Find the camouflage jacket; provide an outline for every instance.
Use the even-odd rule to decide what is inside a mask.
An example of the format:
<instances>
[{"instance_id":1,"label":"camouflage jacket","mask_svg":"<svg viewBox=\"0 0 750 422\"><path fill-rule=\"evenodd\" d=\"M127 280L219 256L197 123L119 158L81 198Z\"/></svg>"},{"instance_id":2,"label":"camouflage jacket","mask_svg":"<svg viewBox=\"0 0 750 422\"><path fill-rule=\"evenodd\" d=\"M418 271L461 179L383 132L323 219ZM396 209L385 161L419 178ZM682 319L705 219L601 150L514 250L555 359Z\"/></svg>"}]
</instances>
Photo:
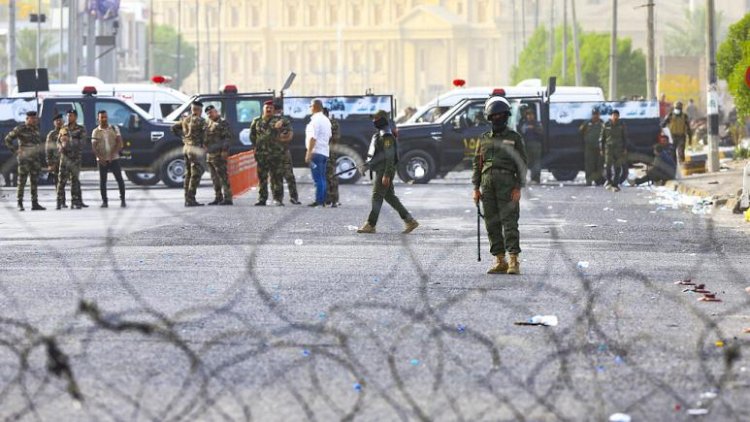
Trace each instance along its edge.
<instances>
[{"instance_id":1,"label":"camouflage jacket","mask_svg":"<svg viewBox=\"0 0 750 422\"><path fill-rule=\"evenodd\" d=\"M519 133L509 128L505 128L501 133L487 132L481 136L477 145L473 162L473 170L472 181L476 189L480 188L482 175L491 169L497 169L516 175L516 188L525 186L527 167L527 159L524 141Z\"/></svg>"},{"instance_id":2,"label":"camouflage jacket","mask_svg":"<svg viewBox=\"0 0 750 422\"><path fill-rule=\"evenodd\" d=\"M74 161L80 161L83 148L86 143L87 135L85 127L77 124L64 125L58 136L58 149L64 157ZM67 136L67 141L63 142L63 135Z\"/></svg>"},{"instance_id":3,"label":"camouflage jacket","mask_svg":"<svg viewBox=\"0 0 750 422\"><path fill-rule=\"evenodd\" d=\"M5 138L5 143L7 147L17 155L18 159L25 159L40 160L42 156L42 151L43 145L38 128L23 123L15 127ZM13 143L17 140L17 144Z\"/></svg>"},{"instance_id":4,"label":"camouflage jacket","mask_svg":"<svg viewBox=\"0 0 750 422\"><path fill-rule=\"evenodd\" d=\"M274 127L277 117L272 117L265 120L261 115L252 121L250 128L250 138L255 148L256 154L258 155L267 157L280 156L284 154L284 147L276 141L277 134L275 132Z\"/></svg>"},{"instance_id":5,"label":"camouflage jacket","mask_svg":"<svg viewBox=\"0 0 750 422\"><path fill-rule=\"evenodd\" d=\"M226 120L220 118L215 121L208 119L207 123L205 139L205 144L209 158L213 158L223 152L228 152L231 142L233 138L233 134L229 125Z\"/></svg>"},{"instance_id":6,"label":"camouflage jacket","mask_svg":"<svg viewBox=\"0 0 750 422\"><path fill-rule=\"evenodd\" d=\"M54 165L59 164L60 152L59 154L57 143L59 135L61 129L55 128L48 133L46 139L45 145L46 159L48 165Z\"/></svg>"},{"instance_id":7,"label":"camouflage jacket","mask_svg":"<svg viewBox=\"0 0 750 422\"><path fill-rule=\"evenodd\" d=\"M190 116L184 118L179 122L173 125L171 128L172 133L181 138L184 145L191 146L203 146L207 125L207 123L205 119L199 116L190 115Z\"/></svg>"},{"instance_id":8,"label":"camouflage jacket","mask_svg":"<svg viewBox=\"0 0 750 422\"><path fill-rule=\"evenodd\" d=\"M282 116L276 116L272 118L271 125L274 132L274 137L275 141L281 145L285 152L289 148L293 135L292 124L290 119L285 116L281 115Z\"/></svg>"},{"instance_id":9,"label":"camouflage jacket","mask_svg":"<svg viewBox=\"0 0 750 422\"><path fill-rule=\"evenodd\" d=\"M336 119L332 117L328 120L330 120L331 126L331 133L332 135L329 141L329 145L337 145L340 139L340 125L337 119Z\"/></svg>"}]
</instances>

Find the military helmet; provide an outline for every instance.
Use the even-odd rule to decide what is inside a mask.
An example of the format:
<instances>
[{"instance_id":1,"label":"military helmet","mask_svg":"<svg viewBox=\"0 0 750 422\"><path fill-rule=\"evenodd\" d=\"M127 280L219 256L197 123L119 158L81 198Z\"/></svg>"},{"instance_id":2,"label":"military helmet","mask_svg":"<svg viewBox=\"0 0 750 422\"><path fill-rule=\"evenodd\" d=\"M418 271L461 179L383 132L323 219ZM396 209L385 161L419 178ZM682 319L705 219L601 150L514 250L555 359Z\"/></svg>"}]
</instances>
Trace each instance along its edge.
<instances>
[{"instance_id":1,"label":"military helmet","mask_svg":"<svg viewBox=\"0 0 750 422\"><path fill-rule=\"evenodd\" d=\"M486 118L489 120L492 115L501 114L505 113L510 114L511 112L511 107L509 102L503 97L499 96L495 96L488 99L485 104L484 111Z\"/></svg>"},{"instance_id":2,"label":"military helmet","mask_svg":"<svg viewBox=\"0 0 750 422\"><path fill-rule=\"evenodd\" d=\"M675 108L680 109L684 108L683 107L683 105L682 101L677 101L675 104Z\"/></svg>"},{"instance_id":3,"label":"military helmet","mask_svg":"<svg viewBox=\"0 0 750 422\"><path fill-rule=\"evenodd\" d=\"M371 116L372 121L373 120L377 120L382 118L387 119L388 119L388 114L386 111L382 110L378 110L376 113Z\"/></svg>"}]
</instances>

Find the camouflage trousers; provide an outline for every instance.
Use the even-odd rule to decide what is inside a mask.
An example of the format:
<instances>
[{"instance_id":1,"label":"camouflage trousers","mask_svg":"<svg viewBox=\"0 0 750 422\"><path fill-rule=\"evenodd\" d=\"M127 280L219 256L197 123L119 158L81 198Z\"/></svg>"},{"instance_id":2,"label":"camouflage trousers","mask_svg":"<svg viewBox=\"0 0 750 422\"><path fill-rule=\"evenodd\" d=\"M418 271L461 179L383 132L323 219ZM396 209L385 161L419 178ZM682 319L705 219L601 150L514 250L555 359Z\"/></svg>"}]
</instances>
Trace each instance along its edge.
<instances>
[{"instance_id":1,"label":"camouflage trousers","mask_svg":"<svg viewBox=\"0 0 750 422\"><path fill-rule=\"evenodd\" d=\"M230 185L227 164L227 159L219 155L213 156L209 154L207 161L208 166L212 180L216 199L217 198L222 198L228 200L232 200L232 193Z\"/></svg>"},{"instance_id":2,"label":"camouflage trousers","mask_svg":"<svg viewBox=\"0 0 750 422\"><path fill-rule=\"evenodd\" d=\"M82 197L80 179L80 174L81 162L77 160L73 160L64 156L62 156L60 161L58 177L57 192L57 202L62 204L65 200L65 187L69 178L71 181L71 193L72 203L78 203L82 202Z\"/></svg>"},{"instance_id":3,"label":"camouflage trousers","mask_svg":"<svg viewBox=\"0 0 750 422\"><path fill-rule=\"evenodd\" d=\"M25 186L27 178L30 178L30 188L32 201L36 203L38 199L37 188L39 175L41 171L41 162L35 159L23 158L18 159L18 174L17 197L19 201L23 200Z\"/></svg>"},{"instance_id":4,"label":"camouflage trousers","mask_svg":"<svg viewBox=\"0 0 750 422\"><path fill-rule=\"evenodd\" d=\"M490 242L490 251L493 256L503 255L507 252L513 254L521 253L519 228L520 208L519 203L511 200L512 189L517 185L516 175L506 174L497 169L491 169L482 175L481 184L482 204L484 208L485 225Z\"/></svg>"},{"instance_id":5,"label":"camouflage trousers","mask_svg":"<svg viewBox=\"0 0 750 422\"><path fill-rule=\"evenodd\" d=\"M271 184L272 195L274 200L281 202L284 194L283 187L284 169L283 162L283 158L277 157L270 157L264 154L257 156L257 167L259 183L259 193L258 200L265 203L268 199L268 184Z\"/></svg>"},{"instance_id":6,"label":"camouflage trousers","mask_svg":"<svg viewBox=\"0 0 750 422\"><path fill-rule=\"evenodd\" d=\"M197 189L201 178L205 170L204 169L202 163L202 150L201 148L189 145L184 145L183 150L186 169L184 183L184 193L185 201L195 201Z\"/></svg>"},{"instance_id":7,"label":"camouflage trousers","mask_svg":"<svg viewBox=\"0 0 750 422\"><path fill-rule=\"evenodd\" d=\"M337 159L337 155L331 152L327 163L326 178L327 193L326 198L326 202L332 204L339 204L339 180L338 176L335 176L337 167L336 163Z\"/></svg>"},{"instance_id":8,"label":"camouflage trousers","mask_svg":"<svg viewBox=\"0 0 750 422\"><path fill-rule=\"evenodd\" d=\"M295 176L293 170L293 166L291 152L287 149L284 156L283 161L284 172L283 179L286 181L289 192L289 198L295 201L299 199Z\"/></svg>"}]
</instances>

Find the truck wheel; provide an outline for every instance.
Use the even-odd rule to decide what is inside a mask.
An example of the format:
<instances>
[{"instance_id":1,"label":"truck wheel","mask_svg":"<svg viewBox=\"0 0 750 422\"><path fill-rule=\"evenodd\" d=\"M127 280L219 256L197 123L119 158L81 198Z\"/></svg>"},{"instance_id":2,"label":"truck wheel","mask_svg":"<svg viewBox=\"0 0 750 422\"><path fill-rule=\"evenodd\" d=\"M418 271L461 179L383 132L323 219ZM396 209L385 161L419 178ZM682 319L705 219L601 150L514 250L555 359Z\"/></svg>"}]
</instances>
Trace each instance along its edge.
<instances>
[{"instance_id":1,"label":"truck wheel","mask_svg":"<svg viewBox=\"0 0 750 422\"><path fill-rule=\"evenodd\" d=\"M579 170L568 170L556 169L551 171L552 175L554 176L557 181L569 181L573 180L577 177Z\"/></svg>"},{"instance_id":2,"label":"truck wheel","mask_svg":"<svg viewBox=\"0 0 750 422\"><path fill-rule=\"evenodd\" d=\"M435 177L436 171L436 166L435 161L431 154L423 150L413 150L408 152L399 158L398 169L398 174L401 180L406 183L425 184Z\"/></svg>"},{"instance_id":3,"label":"truck wheel","mask_svg":"<svg viewBox=\"0 0 750 422\"><path fill-rule=\"evenodd\" d=\"M172 155L163 160L160 169L160 178L164 183L166 185L171 188L179 188L184 186L186 171L186 164L183 155Z\"/></svg>"},{"instance_id":4,"label":"truck wheel","mask_svg":"<svg viewBox=\"0 0 750 422\"><path fill-rule=\"evenodd\" d=\"M338 175L339 183L344 184L355 184L361 177L361 173L356 169L364 163L360 155L352 148L346 145L338 145L335 147L337 155L335 174L351 169L351 171Z\"/></svg>"},{"instance_id":5,"label":"truck wheel","mask_svg":"<svg viewBox=\"0 0 750 422\"><path fill-rule=\"evenodd\" d=\"M160 180L157 174L153 173L132 171L126 171L125 173L127 178L134 184L138 186L153 186L157 184Z\"/></svg>"}]
</instances>

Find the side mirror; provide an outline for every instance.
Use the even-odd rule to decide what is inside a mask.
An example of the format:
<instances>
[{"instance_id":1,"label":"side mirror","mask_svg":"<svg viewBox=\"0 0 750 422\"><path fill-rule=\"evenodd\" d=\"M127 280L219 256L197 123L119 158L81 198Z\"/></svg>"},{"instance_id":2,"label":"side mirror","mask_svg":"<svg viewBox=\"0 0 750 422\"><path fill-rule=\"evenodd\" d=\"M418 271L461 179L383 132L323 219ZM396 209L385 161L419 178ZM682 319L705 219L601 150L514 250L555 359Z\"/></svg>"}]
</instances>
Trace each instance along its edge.
<instances>
[{"instance_id":1,"label":"side mirror","mask_svg":"<svg viewBox=\"0 0 750 422\"><path fill-rule=\"evenodd\" d=\"M131 113L128 124L129 129L132 130L136 130L140 129L140 117L135 113Z\"/></svg>"}]
</instances>

